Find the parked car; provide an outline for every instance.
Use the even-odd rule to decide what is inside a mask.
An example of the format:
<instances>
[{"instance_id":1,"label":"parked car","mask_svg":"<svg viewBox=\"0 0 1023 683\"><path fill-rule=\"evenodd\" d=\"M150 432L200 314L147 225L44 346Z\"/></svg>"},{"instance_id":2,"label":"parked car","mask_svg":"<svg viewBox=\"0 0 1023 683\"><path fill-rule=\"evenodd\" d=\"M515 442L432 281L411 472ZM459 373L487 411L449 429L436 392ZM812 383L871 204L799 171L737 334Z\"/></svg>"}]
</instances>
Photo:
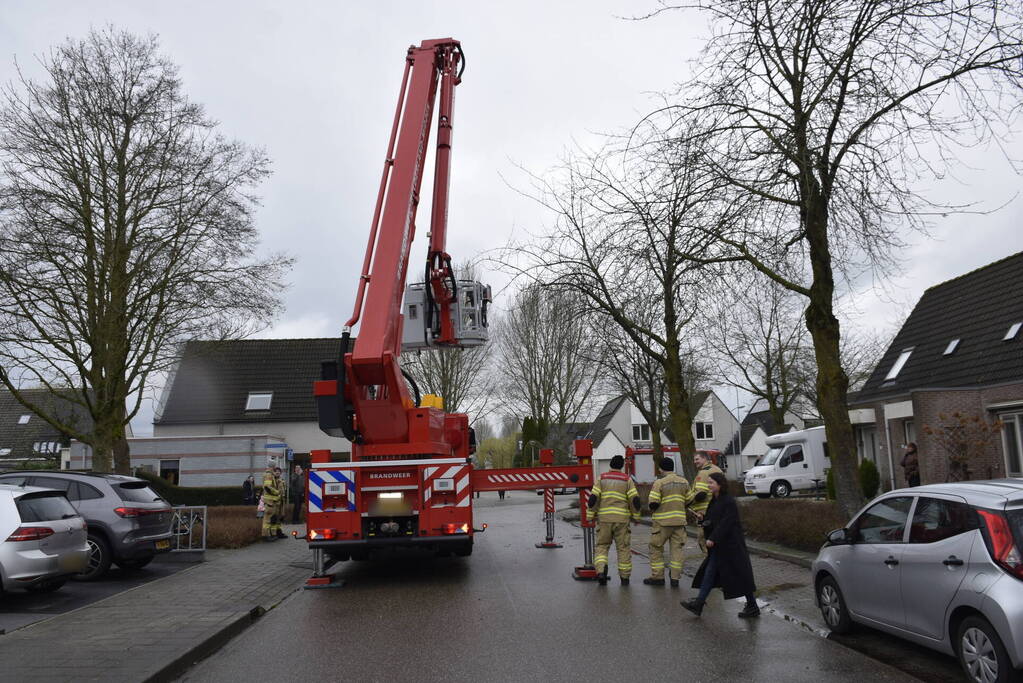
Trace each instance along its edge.
<instances>
[{"instance_id":1,"label":"parked car","mask_svg":"<svg viewBox=\"0 0 1023 683\"><path fill-rule=\"evenodd\" d=\"M171 506L148 486L145 480L128 476L87 472L55 471L19 471L0 474L0 483L24 484L63 491L88 524L87 539L90 550L88 566L75 579L87 581L99 579L107 572L112 562L125 569L139 569L148 564L156 554L170 551L172 513Z\"/></svg>"},{"instance_id":2,"label":"parked car","mask_svg":"<svg viewBox=\"0 0 1023 683\"><path fill-rule=\"evenodd\" d=\"M840 633L850 631L855 621L957 657L971 682L1013 681L1023 667L1023 478L990 481L937 484L888 492L868 504L846 527L831 532L813 564L817 604L830 630Z\"/></svg>"},{"instance_id":3,"label":"parked car","mask_svg":"<svg viewBox=\"0 0 1023 683\"><path fill-rule=\"evenodd\" d=\"M825 433L825 427L821 426L803 430L774 435L767 438L768 452L744 476L744 486L747 494L756 495L763 498L773 497L784 498L794 491L805 490L814 491L826 480L826 471L831 467Z\"/></svg>"},{"instance_id":4,"label":"parked car","mask_svg":"<svg viewBox=\"0 0 1023 683\"><path fill-rule=\"evenodd\" d=\"M71 575L81 571L87 566L89 552L85 522L62 492L27 486L0 485L0 538L4 539L0 545L0 582L3 590L24 589L33 592L49 592L59 589Z\"/></svg>"}]
</instances>

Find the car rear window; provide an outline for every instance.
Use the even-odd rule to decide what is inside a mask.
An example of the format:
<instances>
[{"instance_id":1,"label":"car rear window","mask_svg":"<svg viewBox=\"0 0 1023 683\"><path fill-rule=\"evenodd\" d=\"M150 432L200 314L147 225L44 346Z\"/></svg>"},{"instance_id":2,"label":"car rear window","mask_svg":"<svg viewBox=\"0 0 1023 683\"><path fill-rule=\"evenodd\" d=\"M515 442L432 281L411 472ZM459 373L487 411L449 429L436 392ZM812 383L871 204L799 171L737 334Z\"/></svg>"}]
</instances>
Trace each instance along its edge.
<instances>
[{"instance_id":1,"label":"car rear window","mask_svg":"<svg viewBox=\"0 0 1023 683\"><path fill-rule=\"evenodd\" d=\"M46 492L27 494L18 498L16 505L20 515L21 521L25 523L54 521L77 516L79 514L63 494Z\"/></svg>"},{"instance_id":2,"label":"car rear window","mask_svg":"<svg viewBox=\"0 0 1023 683\"><path fill-rule=\"evenodd\" d=\"M113 487L123 501L130 502L151 502L163 500L156 492L152 490L146 482L142 481L136 481L132 482L127 482L115 485Z\"/></svg>"}]
</instances>

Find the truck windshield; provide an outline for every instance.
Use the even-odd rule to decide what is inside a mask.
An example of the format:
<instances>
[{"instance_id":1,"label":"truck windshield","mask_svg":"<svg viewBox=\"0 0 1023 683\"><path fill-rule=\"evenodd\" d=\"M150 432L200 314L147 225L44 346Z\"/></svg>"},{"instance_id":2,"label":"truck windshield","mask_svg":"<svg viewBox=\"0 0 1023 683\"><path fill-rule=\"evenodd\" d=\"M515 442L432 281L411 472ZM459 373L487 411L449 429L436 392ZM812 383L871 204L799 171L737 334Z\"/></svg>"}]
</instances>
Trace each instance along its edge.
<instances>
[{"instance_id":1,"label":"truck windshield","mask_svg":"<svg viewBox=\"0 0 1023 683\"><path fill-rule=\"evenodd\" d=\"M763 458L759 463L761 465L774 465L777 460L784 449L784 446L778 446L776 447L771 447Z\"/></svg>"}]
</instances>

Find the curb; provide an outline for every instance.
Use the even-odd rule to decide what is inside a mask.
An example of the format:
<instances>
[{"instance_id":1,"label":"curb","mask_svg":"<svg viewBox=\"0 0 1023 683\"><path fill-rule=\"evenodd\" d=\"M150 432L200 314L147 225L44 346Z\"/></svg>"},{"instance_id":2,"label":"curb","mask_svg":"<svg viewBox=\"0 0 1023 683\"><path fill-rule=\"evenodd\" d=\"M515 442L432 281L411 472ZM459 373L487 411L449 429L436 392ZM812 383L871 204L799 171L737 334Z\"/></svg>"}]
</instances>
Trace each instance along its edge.
<instances>
[{"instance_id":1,"label":"curb","mask_svg":"<svg viewBox=\"0 0 1023 683\"><path fill-rule=\"evenodd\" d=\"M216 632L201 642L191 647L184 653L159 669L156 673L145 679L143 683L167 683L175 680L200 661L212 655L234 638L258 620L266 611L262 606L258 606L246 612L239 613L224 626Z\"/></svg>"}]
</instances>

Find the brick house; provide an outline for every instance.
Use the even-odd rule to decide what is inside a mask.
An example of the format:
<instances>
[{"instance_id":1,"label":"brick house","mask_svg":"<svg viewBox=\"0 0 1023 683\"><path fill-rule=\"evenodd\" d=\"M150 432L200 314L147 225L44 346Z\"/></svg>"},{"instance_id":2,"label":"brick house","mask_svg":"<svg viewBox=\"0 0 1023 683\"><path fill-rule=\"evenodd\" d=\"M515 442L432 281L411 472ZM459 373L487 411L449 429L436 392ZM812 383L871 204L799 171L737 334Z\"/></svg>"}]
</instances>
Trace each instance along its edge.
<instances>
[{"instance_id":1,"label":"brick house","mask_svg":"<svg viewBox=\"0 0 1023 683\"><path fill-rule=\"evenodd\" d=\"M858 434L876 433L876 459L884 481L894 488L906 485L900 462L904 443L918 443L922 483L947 481L950 473L948 457L933 432L955 412L993 424L1000 420L1004 427L982 448L975 448L969 463L971 479L1023 477L1023 303L1023 251L926 290L865 385L849 402Z\"/></svg>"}]
</instances>

